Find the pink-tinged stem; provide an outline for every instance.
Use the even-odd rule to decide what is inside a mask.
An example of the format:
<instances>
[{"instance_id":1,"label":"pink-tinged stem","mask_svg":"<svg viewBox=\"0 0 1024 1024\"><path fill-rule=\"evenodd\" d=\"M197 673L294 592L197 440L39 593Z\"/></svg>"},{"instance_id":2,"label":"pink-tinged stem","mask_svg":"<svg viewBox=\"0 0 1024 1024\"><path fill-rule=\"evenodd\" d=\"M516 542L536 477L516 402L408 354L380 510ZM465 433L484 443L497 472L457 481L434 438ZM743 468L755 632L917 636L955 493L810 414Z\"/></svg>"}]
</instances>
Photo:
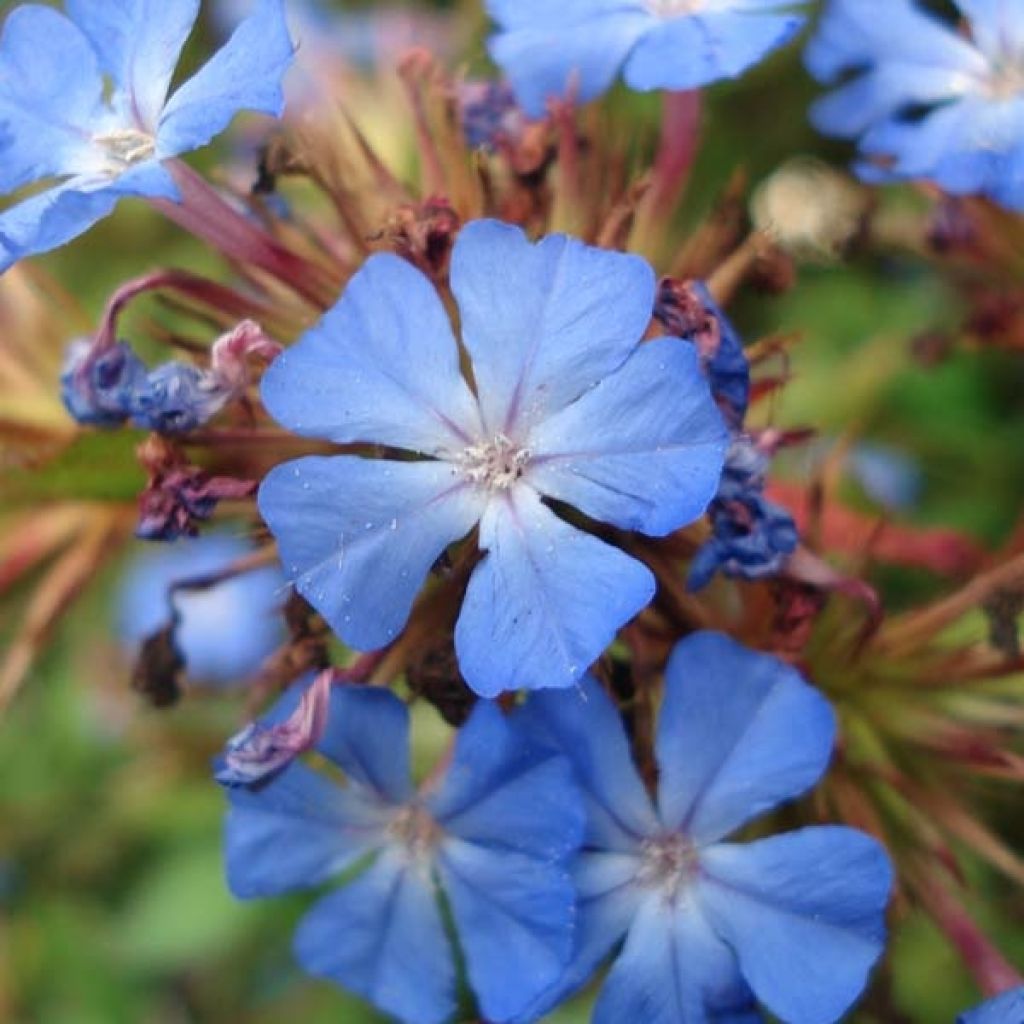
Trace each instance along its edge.
<instances>
[{"instance_id":1,"label":"pink-tinged stem","mask_svg":"<svg viewBox=\"0 0 1024 1024\"><path fill-rule=\"evenodd\" d=\"M324 269L282 245L262 228L235 209L204 179L185 164L173 161L166 164L181 193L181 203L160 199L149 201L172 222L209 244L230 259L262 269L290 288L315 307L322 309L331 304L337 289Z\"/></svg>"},{"instance_id":2,"label":"pink-tinged stem","mask_svg":"<svg viewBox=\"0 0 1024 1024\"><path fill-rule=\"evenodd\" d=\"M150 291L171 290L223 312L242 317L251 314L253 303L237 291L203 277L185 271L160 269L128 281L117 289L108 301L95 336L94 350L97 354L115 343L117 321L126 306L138 296Z\"/></svg>"},{"instance_id":3,"label":"pink-tinged stem","mask_svg":"<svg viewBox=\"0 0 1024 1024\"><path fill-rule=\"evenodd\" d=\"M699 146L701 111L701 99L699 90L665 92L663 100L659 146L650 179L650 186L638 209L634 229L634 247L654 256L670 218L685 190Z\"/></svg>"}]
</instances>

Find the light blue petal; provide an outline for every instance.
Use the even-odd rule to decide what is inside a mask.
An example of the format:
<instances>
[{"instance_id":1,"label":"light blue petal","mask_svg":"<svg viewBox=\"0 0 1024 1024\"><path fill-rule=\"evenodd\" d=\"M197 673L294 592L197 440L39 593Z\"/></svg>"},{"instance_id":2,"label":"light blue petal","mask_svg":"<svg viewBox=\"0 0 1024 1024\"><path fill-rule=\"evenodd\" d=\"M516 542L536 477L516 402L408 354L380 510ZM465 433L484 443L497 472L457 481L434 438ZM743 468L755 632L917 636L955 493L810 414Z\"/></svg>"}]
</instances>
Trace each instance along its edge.
<instances>
[{"instance_id":1,"label":"light blue petal","mask_svg":"<svg viewBox=\"0 0 1024 1024\"><path fill-rule=\"evenodd\" d=\"M718 1014L736 1014L751 1010L753 999L740 975L735 956L712 931L698 904L685 895L674 902L658 891L648 893L639 905L625 943L600 994L593 1016L594 1024L621 1024L626 1021L642 1021L646 1024L709 1024L720 1019Z\"/></svg>"},{"instance_id":2,"label":"light blue petal","mask_svg":"<svg viewBox=\"0 0 1024 1024\"><path fill-rule=\"evenodd\" d=\"M804 682L797 671L773 657L748 650L722 634L701 632L684 639L674 649L666 670L666 691L658 725L656 747L659 766L658 804L666 828L684 831L697 845L715 841L780 802L801 794L818 780L828 764L834 742L835 724L832 708L818 692Z\"/></svg>"},{"instance_id":3,"label":"light blue petal","mask_svg":"<svg viewBox=\"0 0 1024 1024\"><path fill-rule=\"evenodd\" d=\"M196 681L221 685L239 684L257 670L262 662L286 638L281 610L285 597L284 580L279 567L270 566L235 577L207 589L177 591L173 604L180 617L174 635L185 661L189 677ZM253 552L251 545L228 535L208 534L198 539L185 539L167 545L139 544L118 590L117 632L123 644L134 653L147 637L170 623L169 587L176 582L218 571Z\"/></svg>"},{"instance_id":4,"label":"light blue petal","mask_svg":"<svg viewBox=\"0 0 1024 1024\"><path fill-rule=\"evenodd\" d=\"M513 87L517 100L530 117L543 118L550 99L572 98L582 103L597 98L609 88L633 46L654 23L652 17L636 4L608 5L614 8L604 13L587 13L578 20L546 14L542 20L495 35L488 42L489 52Z\"/></svg>"},{"instance_id":5,"label":"light blue petal","mask_svg":"<svg viewBox=\"0 0 1024 1024\"><path fill-rule=\"evenodd\" d=\"M537 493L520 484L505 496L492 499L480 522L479 544L487 554L472 574L454 635L460 668L468 684L483 697L521 688L571 687L611 641L617 630L642 609L654 595L654 579L646 567L617 549L564 523L542 504Z\"/></svg>"},{"instance_id":6,"label":"light blue petal","mask_svg":"<svg viewBox=\"0 0 1024 1024\"><path fill-rule=\"evenodd\" d=\"M371 1001L376 1007L408 1024L439 1024L450 1019L456 1009L454 965L426 862L405 860L398 852L385 851L374 865L350 883L320 900L300 923L294 942L297 958L308 972L331 980Z\"/></svg>"},{"instance_id":7,"label":"light blue petal","mask_svg":"<svg viewBox=\"0 0 1024 1024\"><path fill-rule=\"evenodd\" d=\"M228 882L232 892L240 898L263 897L317 885L334 876L386 841L390 809L375 803L355 788L343 789L296 761L255 790L242 787L227 790L230 805L225 828L225 856Z\"/></svg>"},{"instance_id":8,"label":"light blue petal","mask_svg":"<svg viewBox=\"0 0 1024 1024\"><path fill-rule=\"evenodd\" d=\"M700 367L695 347L670 337L643 344L616 373L604 379L570 406L540 424L530 435L529 448L532 456L525 481L546 495L572 504L593 518L660 537L699 518L716 492L728 443L727 432Z\"/></svg>"},{"instance_id":9,"label":"light blue petal","mask_svg":"<svg viewBox=\"0 0 1024 1024\"><path fill-rule=\"evenodd\" d=\"M159 115L181 52L198 14L200 0L66 0L67 12L90 40L105 70L125 97L125 103L140 127L152 132L156 129Z\"/></svg>"},{"instance_id":10,"label":"light blue petal","mask_svg":"<svg viewBox=\"0 0 1024 1024\"><path fill-rule=\"evenodd\" d=\"M627 60L624 75L627 84L638 90L667 89L680 90L697 88L719 80L737 77L772 51L790 41L803 25L803 17L793 13L763 13L723 10L668 19L641 38Z\"/></svg>"},{"instance_id":11,"label":"light blue petal","mask_svg":"<svg viewBox=\"0 0 1024 1024\"><path fill-rule=\"evenodd\" d=\"M892 872L884 849L864 833L841 827L812 827L746 845L718 845L701 853L700 900L715 931L736 951L742 972L763 1005L791 1024L830 1024L840 1018L863 990L870 969L881 954L885 943L884 911L890 895Z\"/></svg>"},{"instance_id":12,"label":"light blue petal","mask_svg":"<svg viewBox=\"0 0 1024 1024\"><path fill-rule=\"evenodd\" d=\"M503 1021L517 1014L559 979L572 953L576 895L567 870L557 862L547 862L506 849L494 850L450 837L440 846L437 857L438 869L465 957L470 981L486 1020Z\"/></svg>"},{"instance_id":13,"label":"light blue petal","mask_svg":"<svg viewBox=\"0 0 1024 1024\"><path fill-rule=\"evenodd\" d=\"M660 826L651 801L634 765L630 747L618 710L593 678L586 676L577 689L561 692L542 692L531 694L522 712L526 725L551 742L570 759L588 802L587 827L585 845L590 848L633 853L645 837L658 834Z\"/></svg>"},{"instance_id":14,"label":"light blue petal","mask_svg":"<svg viewBox=\"0 0 1024 1024\"><path fill-rule=\"evenodd\" d=\"M389 690L368 686L346 686L332 686L329 716L325 730L316 748L335 763L352 779L371 790L384 802L398 805L408 801L413 795L409 762L409 720L407 706Z\"/></svg>"},{"instance_id":15,"label":"light blue petal","mask_svg":"<svg viewBox=\"0 0 1024 1024\"><path fill-rule=\"evenodd\" d=\"M442 462L401 462L344 456L324 457L313 456L278 465L263 479L258 498L260 511L277 539L285 572L341 638L358 649L371 650L387 645L405 625L414 599L432 565L449 544L467 534L483 511L485 499L472 487L453 477L453 468Z\"/></svg>"},{"instance_id":16,"label":"light blue petal","mask_svg":"<svg viewBox=\"0 0 1024 1024\"><path fill-rule=\"evenodd\" d=\"M958 1016L956 1024L1024 1024L1024 987L1020 987L1001 994Z\"/></svg>"},{"instance_id":17,"label":"light blue petal","mask_svg":"<svg viewBox=\"0 0 1024 1024\"><path fill-rule=\"evenodd\" d=\"M0 192L10 192L26 184L51 176L83 173L92 170L96 159L90 137L101 128L103 83L94 53L80 31L57 10L27 3L12 10L4 22L0 46Z\"/></svg>"},{"instance_id":18,"label":"light blue petal","mask_svg":"<svg viewBox=\"0 0 1024 1024\"><path fill-rule=\"evenodd\" d=\"M283 78L294 56L294 46L288 31L282 0L257 0L252 13L242 21L229 39L200 70L175 91L163 110L157 131L157 153L161 156L170 156L200 148L225 129L237 113L246 110L279 116L284 108Z\"/></svg>"},{"instance_id":19,"label":"light blue petal","mask_svg":"<svg viewBox=\"0 0 1024 1024\"><path fill-rule=\"evenodd\" d=\"M508 1024L529 1024L538 1020L581 988L626 933L636 913L642 894L635 882L639 864L636 856L619 853L599 853L583 852L575 862L573 876L578 895L576 924L573 957L556 984L548 989L511 1020Z\"/></svg>"},{"instance_id":20,"label":"light blue petal","mask_svg":"<svg viewBox=\"0 0 1024 1024\"><path fill-rule=\"evenodd\" d=\"M1006 54L1019 54L1024 48L1024 27L1018 0L952 0L968 20L971 35L985 53L996 59L1004 58Z\"/></svg>"},{"instance_id":21,"label":"light blue petal","mask_svg":"<svg viewBox=\"0 0 1024 1024\"><path fill-rule=\"evenodd\" d=\"M640 340L652 316L655 285L654 272L642 258L594 248L562 235L551 235L532 245L519 228L489 220L472 222L459 233L452 255L451 285L461 313L463 339L471 357L485 424L492 435L500 432L515 440L523 440L532 425L565 407L621 365Z\"/></svg>"},{"instance_id":22,"label":"light blue petal","mask_svg":"<svg viewBox=\"0 0 1024 1024\"><path fill-rule=\"evenodd\" d=\"M166 170L153 160L131 168L118 178L75 177L60 185L35 195L0 213L0 273L22 258L50 251L77 237L111 212L121 197L129 195L178 199L177 189Z\"/></svg>"},{"instance_id":23,"label":"light blue petal","mask_svg":"<svg viewBox=\"0 0 1024 1024\"><path fill-rule=\"evenodd\" d=\"M476 403L459 370L458 350L447 315L432 283L419 271L392 253L372 255L349 283L341 299L316 326L275 360L262 380L261 395L267 410L283 425L296 433L343 443L361 440L434 454L459 451L478 441L480 422Z\"/></svg>"},{"instance_id":24,"label":"light blue petal","mask_svg":"<svg viewBox=\"0 0 1024 1024\"><path fill-rule=\"evenodd\" d=\"M437 792L428 798L427 809L449 834L465 841L495 849L509 849L546 861L562 860L579 848L584 828L584 808L568 762L557 752L532 740L515 718L510 722L493 703L480 701L458 734L452 759Z\"/></svg>"}]
</instances>

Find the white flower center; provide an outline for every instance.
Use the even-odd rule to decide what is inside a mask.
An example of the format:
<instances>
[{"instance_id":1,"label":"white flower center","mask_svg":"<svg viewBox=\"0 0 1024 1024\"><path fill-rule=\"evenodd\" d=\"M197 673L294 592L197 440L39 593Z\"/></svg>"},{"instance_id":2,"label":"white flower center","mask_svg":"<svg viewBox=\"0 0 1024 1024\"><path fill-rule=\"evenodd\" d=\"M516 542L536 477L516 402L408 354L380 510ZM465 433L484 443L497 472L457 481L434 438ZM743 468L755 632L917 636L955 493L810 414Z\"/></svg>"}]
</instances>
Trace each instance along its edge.
<instances>
[{"instance_id":1,"label":"white flower center","mask_svg":"<svg viewBox=\"0 0 1024 1024\"><path fill-rule=\"evenodd\" d=\"M991 61L991 71L985 82L985 92L993 100L1008 100L1024 93L1024 57L1013 55L1008 55Z\"/></svg>"},{"instance_id":2,"label":"white flower center","mask_svg":"<svg viewBox=\"0 0 1024 1024\"><path fill-rule=\"evenodd\" d=\"M93 136L93 142L99 146L107 160L109 173L118 174L133 165L152 157L155 152L155 140L153 136L145 132L134 129L120 129Z\"/></svg>"},{"instance_id":3,"label":"white flower center","mask_svg":"<svg viewBox=\"0 0 1024 1024\"><path fill-rule=\"evenodd\" d=\"M389 825L389 833L399 844L403 846L411 858L420 859L429 856L440 839L442 832L436 821L421 807L414 804L403 806L396 814Z\"/></svg>"},{"instance_id":4,"label":"white flower center","mask_svg":"<svg viewBox=\"0 0 1024 1024\"><path fill-rule=\"evenodd\" d=\"M471 481L494 490L506 490L512 487L522 475L530 457L529 450L522 447L500 432L492 440L467 447L454 460L460 471Z\"/></svg>"},{"instance_id":5,"label":"white flower center","mask_svg":"<svg viewBox=\"0 0 1024 1024\"><path fill-rule=\"evenodd\" d=\"M668 19L682 15L691 15L696 13L706 6L708 0L643 0L649 12L657 17Z\"/></svg>"},{"instance_id":6,"label":"white flower center","mask_svg":"<svg viewBox=\"0 0 1024 1024\"><path fill-rule=\"evenodd\" d=\"M644 887L661 891L668 900L674 900L680 891L689 885L696 875L699 867L697 848L684 836L678 833L673 833L647 840L642 846L640 867L637 874L637 883Z\"/></svg>"}]
</instances>

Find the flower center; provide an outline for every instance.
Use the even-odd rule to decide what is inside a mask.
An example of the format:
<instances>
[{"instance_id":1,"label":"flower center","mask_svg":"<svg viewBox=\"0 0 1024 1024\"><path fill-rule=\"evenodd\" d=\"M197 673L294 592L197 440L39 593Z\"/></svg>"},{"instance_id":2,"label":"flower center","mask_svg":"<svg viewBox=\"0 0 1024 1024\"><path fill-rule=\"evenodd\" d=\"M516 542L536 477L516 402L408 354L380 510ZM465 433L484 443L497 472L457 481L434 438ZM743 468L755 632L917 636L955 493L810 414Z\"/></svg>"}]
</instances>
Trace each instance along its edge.
<instances>
[{"instance_id":1,"label":"flower center","mask_svg":"<svg viewBox=\"0 0 1024 1024\"><path fill-rule=\"evenodd\" d=\"M651 14L661 18L671 18L683 15L691 15L700 11L706 4L708 0L645 0L645 5Z\"/></svg>"},{"instance_id":2,"label":"flower center","mask_svg":"<svg viewBox=\"0 0 1024 1024\"><path fill-rule=\"evenodd\" d=\"M401 808L390 823L389 832L396 842L404 847L412 859L420 859L431 854L441 836L441 830L436 821L421 807L414 804L410 804Z\"/></svg>"},{"instance_id":3,"label":"flower center","mask_svg":"<svg viewBox=\"0 0 1024 1024\"><path fill-rule=\"evenodd\" d=\"M102 150L107 159L110 172L116 174L135 164L152 157L155 151L155 138L147 133L134 129L121 129L93 136L93 140Z\"/></svg>"},{"instance_id":4,"label":"flower center","mask_svg":"<svg viewBox=\"0 0 1024 1024\"><path fill-rule=\"evenodd\" d=\"M674 900L681 889L689 885L698 872L699 863L697 849L686 837L678 833L672 833L648 840L642 845L640 866L637 876L637 883L647 888L661 890L668 900Z\"/></svg>"},{"instance_id":5,"label":"flower center","mask_svg":"<svg viewBox=\"0 0 1024 1024\"><path fill-rule=\"evenodd\" d=\"M1010 99L1024 92L1024 60L1019 56L1007 55L992 61L991 70L986 82L986 91L990 98L996 100L1005 100Z\"/></svg>"},{"instance_id":6,"label":"flower center","mask_svg":"<svg viewBox=\"0 0 1024 1024\"><path fill-rule=\"evenodd\" d=\"M520 447L504 434L499 433L492 440L467 447L455 459L456 465L469 480L494 490L508 490L521 477L530 458L530 450Z\"/></svg>"}]
</instances>

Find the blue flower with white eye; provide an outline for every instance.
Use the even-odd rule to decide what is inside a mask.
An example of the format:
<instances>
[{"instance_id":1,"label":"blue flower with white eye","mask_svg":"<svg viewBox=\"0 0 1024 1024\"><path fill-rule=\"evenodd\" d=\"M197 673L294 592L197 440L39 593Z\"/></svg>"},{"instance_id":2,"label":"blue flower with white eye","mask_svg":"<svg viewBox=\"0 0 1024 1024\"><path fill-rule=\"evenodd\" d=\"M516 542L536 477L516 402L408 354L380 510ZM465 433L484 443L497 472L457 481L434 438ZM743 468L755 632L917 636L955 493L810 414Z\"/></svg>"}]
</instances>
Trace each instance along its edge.
<instances>
[{"instance_id":1,"label":"blue flower with white eye","mask_svg":"<svg viewBox=\"0 0 1024 1024\"><path fill-rule=\"evenodd\" d=\"M486 8L500 30L489 42L490 54L510 80L524 109L532 117L544 116L549 99L571 95L585 102L605 93L621 69L627 85L636 90L689 90L739 75L797 34L804 20L793 0L526 0L487 0Z\"/></svg>"},{"instance_id":2,"label":"blue flower with white eye","mask_svg":"<svg viewBox=\"0 0 1024 1024\"><path fill-rule=\"evenodd\" d=\"M632 761L629 743L614 705L592 679L578 692L532 694L525 711L536 731L572 760L588 806L588 826L575 872L580 898L575 957L559 985L539 999L521 1019L530 1020L582 985L621 940L625 940L600 993L593 1018L595 1024L697 1024L760 1021L759 1003L787 1024L827 1024L838 1019L856 999L885 943L884 911L891 887L891 868L881 845L863 833L846 827L818 826L741 844L725 840L747 822L813 786L825 770L833 748L835 726L831 707L796 671L772 657L749 651L721 634L699 632L678 644L670 658L656 741L658 780L655 800L648 793Z\"/></svg>"},{"instance_id":3,"label":"blue flower with white eye","mask_svg":"<svg viewBox=\"0 0 1024 1024\"><path fill-rule=\"evenodd\" d=\"M954 0L966 19L969 36L926 12L910 0L890 0L881 18L875 0L831 0L806 51L807 68L822 82L842 84L814 105L811 116L815 126L826 134L857 140L864 159L857 168L869 180L929 178L952 194L983 194L1011 208L1024 209L1024 7L1019 0Z\"/></svg>"},{"instance_id":4,"label":"blue flower with white eye","mask_svg":"<svg viewBox=\"0 0 1024 1024\"><path fill-rule=\"evenodd\" d=\"M559 518L541 498L563 501L596 520L660 537L698 518L716 490L727 440L693 347L671 337L638 344L652 317L655 283L650 266L638 257L597 249L557 234L531 245L517 227L479 220L461 230L451 257L451 280L476 393L460 373L459 349L440 298L426 276L393 254L372 255L322 322L274 361L261 382L264 405L281 424L298 433L339 443L367 442L413 451L429 458L308 457L276 466L260 486L259 508L278 541L284 565L296 586L347 643L362 650L383 647L398 634L430 569L447 547L479 524L479 545L486 555L473 571L454 635L461 672L475 691L487 697L506 689L571 686L655 591L653 576L643 564Z\"/></svg>"},{"instance_id":5,"label":"blue flower with white eye","mask_svg":"<svg viewBox=\"0 0 1024 1024\"><path fill-rule=\"evenodd\" d=\"M1024 986L1006 992L958 1016L956 1024L1024 1024Z\"/></svg>"},{"instance_id":6,"label":"blue flower with white eye","mask_svg":"<svg viewBox=\"0 0 1024 1024\"><path fill-rule=\"evenodd\" d=\"M245 681L286 637L280 610L285 584L279 568L270 566L244 573L206 589L170 590L174 584L227 569L232 563L252 553L252 547L240 539L212 533L198 539L185 539L155 548L148 544L130 563L120 585L117 603L117 632L126 648L135 649L148 637L171 623L173 611L179 616L173 635L191 680L212 685L229 685Z\"/></svg>"},{"instance_id":7,"label":"blue flower with white eye","mask_svg":"<svg viewBox=\"0 0 1024 1024\"><path fill-rule=\"evenodd\" d=\"M0 213L0 273L22 257L49 251L78 236L109 213L123 195L177 200L178 191L163 161L206 145L243 108L278 115L282 107L281 80L294 52L284 21L281 0L261 0L228 41L196 74L167 96L180 52L198 15L200 0L66 0L67 14L38 4L19 5L6 17L0 37L0 192L9 193L31 184L54 181L50 187Z\"/></svg>"},{"instance_id":8,"label":"blue flower with white eye","mask_svg":"<svg viewBox=\"0 0 1024 1024\"><path fill-rule=\"evenodd\" d=\"M346 775L343 787L296 760L258 789L229 789L230 808L226 829L227 876L232 891L241 898L264 897L316 886L362 865L364 870L318 901L299 925L293 945L304 969L337 982L407 1024L442 1024L456 1012L456 961L437 896L442 890L456 932L467 978L487 1021L506 1022L559 977L572 952L575 895L567 864L580 845L584 814L567 760L529 739L490 702L480 702L458 735L450 763L441 778L417 791L410 782L407 709L387 690L333 686L327 724L316 749ZM272 712L276 721L289 717L299 699L294 688Z\"/></svg>"}]
</instances>

